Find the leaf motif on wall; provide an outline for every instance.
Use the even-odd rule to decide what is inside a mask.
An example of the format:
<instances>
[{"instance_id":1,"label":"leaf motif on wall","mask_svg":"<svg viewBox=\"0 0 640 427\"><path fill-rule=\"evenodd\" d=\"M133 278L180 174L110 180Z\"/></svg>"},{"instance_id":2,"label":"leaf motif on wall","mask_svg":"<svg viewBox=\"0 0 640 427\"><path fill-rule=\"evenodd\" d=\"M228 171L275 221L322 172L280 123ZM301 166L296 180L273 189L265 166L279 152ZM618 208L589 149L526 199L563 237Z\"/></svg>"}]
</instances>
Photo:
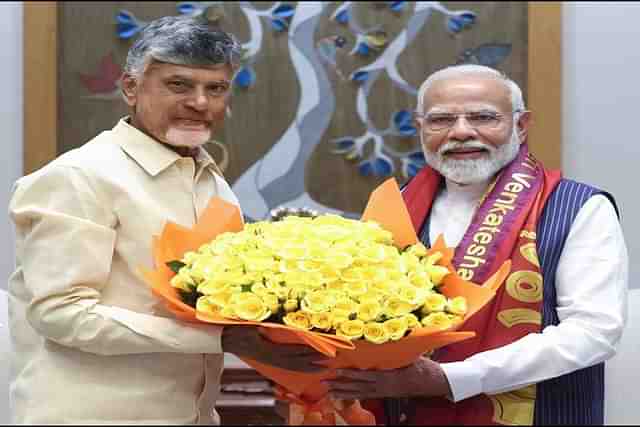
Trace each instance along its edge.
<instances>
[{"instance_id":1,"label":"leaf motif on wall","mask_svg":"<svg viewBox=\"0 0 640 427\"><path fill-rule=\"evenodd\" d=\"M145 27L148 23L137 18L136 18L134 14L126 10L120 10L116 16L116 29L118 36L122 39L128 39L133 37Z\"/></svg>"}]
</instances>

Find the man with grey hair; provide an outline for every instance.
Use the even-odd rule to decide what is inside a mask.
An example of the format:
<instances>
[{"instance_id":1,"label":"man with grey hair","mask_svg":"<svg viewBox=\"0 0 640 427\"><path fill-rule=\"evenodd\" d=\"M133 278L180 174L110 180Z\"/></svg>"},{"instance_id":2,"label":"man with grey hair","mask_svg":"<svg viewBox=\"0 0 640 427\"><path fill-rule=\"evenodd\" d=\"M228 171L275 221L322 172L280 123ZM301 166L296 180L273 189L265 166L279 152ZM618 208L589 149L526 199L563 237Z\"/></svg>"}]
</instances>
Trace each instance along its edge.
<instances>
[{"instance_id":1,"label":"man with grey hair","mask_svg":"<svg viewBox=\"0 0 640 427\"><path fill-rule=\"evenodd\" d=\"M17 267L9 282L10 325L13 348L10 391L14 423L39 424L192 424L220 424L214 407L223 363L223 351L292 370L307 371L321 368L311 362L322 360L319 354L304 346L276 345L262 338L253 328L185 324L171 316L153 295L137 272L138 266L152 267L151 236L158 235L167 220L192 227L213 195L237 205L237 199L203 145L222 126L231 91L232 78L238 67L239 46L232 36L193 18L165 17L148 24L128 53L121 91L131 114L78 149L69 151L41 169L16 181L9 211L17 229Z\"/></svg>"},{"instance_id":2,"label":"man with grey hair","mask_svg":"<svg viewBox=\"0 0 640 427\"><path fill-rule=\"evenodd\" d=\"M460 65L443 69L430 76L419 90L416 120L427 165L403 189L403 195L419 237L427 246L442 234L447 245L456 247L452 264L462 278L482 285L506 260L511 260L511 272L490 303L466 322L462 329L476 332L476 337L445 347L405 368L387 371L342 370L328 384L332 397L347 399L368 399L362 405L375 413L378 423L423 425L516 424L604 424L604 362L615 354L626 320L628 265L627 252L612 195L563 177L559 171L548 170L528 152L527 139L531 115L525 108L520 89L515 83L494 69L475 65Z\"/></svg>"}]
</instances>

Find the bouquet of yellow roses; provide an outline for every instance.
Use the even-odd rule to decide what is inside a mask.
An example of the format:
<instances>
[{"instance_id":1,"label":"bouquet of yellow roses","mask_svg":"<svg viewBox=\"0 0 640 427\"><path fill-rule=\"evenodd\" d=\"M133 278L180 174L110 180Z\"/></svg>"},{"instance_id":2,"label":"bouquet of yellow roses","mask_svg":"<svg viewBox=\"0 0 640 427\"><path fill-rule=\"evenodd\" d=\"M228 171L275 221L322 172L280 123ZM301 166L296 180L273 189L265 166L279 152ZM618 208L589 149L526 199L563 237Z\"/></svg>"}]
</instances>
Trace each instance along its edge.
<instances>
[{"instance_id":1,"label":"bouquet of yellow roses","mask_svg":"<svg viewBox=\"0 0 640 427\"><path fill-rule=\"evenodd\" d=\"M319 381L332 377L335 369L346 367L365 369L392 369L408 365L424 353L444 345L472 337L473 332L454 332L468 318L490 300L510 267L506 265L483 287L462 280L454 273L451 264L453 253L440 238L430 249L418 242L396 183L392 178L374 191L361 220L357 221L334 215L322 215L313 219L290 216L279 222L260 222L244 225L236 207L215 198L192 230L168 222L160 237L154 237L155 271L144 271L145 278L155 293L163 298L173 313L180 318L223 325L241 325L257 327L274 342L305 344L332 358L326 371L315 374L292 372L243 358L246 363L279 385L278 396L295 403L294 407L302 410L297 421L333 423L338 419L353 424L375 424L375 419L356 402L335 402L326 397L327 390Z\"/></svg>"}]
</instances>

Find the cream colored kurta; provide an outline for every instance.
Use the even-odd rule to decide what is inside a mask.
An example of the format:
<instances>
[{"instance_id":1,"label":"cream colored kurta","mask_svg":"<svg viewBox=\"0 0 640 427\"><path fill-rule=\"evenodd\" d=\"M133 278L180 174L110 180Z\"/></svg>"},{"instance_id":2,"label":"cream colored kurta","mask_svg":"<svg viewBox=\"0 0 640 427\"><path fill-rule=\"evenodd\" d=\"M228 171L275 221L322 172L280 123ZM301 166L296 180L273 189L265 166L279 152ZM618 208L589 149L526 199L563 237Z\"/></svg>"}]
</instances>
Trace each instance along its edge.
<instances>
[{"instance_id":1,"label":"cream colored kurta","mask_svg":"<svg viewBox=\"0 0 640 427\"><path fill-rule=\"evenodd\" d=\"M17 181L10 205L10 214L16 225L17 243L17 267L9 282L9 314L13 348L10 389L14 423L84 423L151 424L220 423L213 406L218 391L223 358L220 342L220 328L206 325L195 327L173 319L162 307L136 271L139 266L152 267L151 236L160 232L166 220L192 227L212 196L216 195L237 205L238 201L224 179L214 173L216 167L209 155L202 149L195 163L192 158L183 158L131 126L123 119L110 131L105 131L80 148L68 152L38 171Z\"/></svg>"}]
</instances>

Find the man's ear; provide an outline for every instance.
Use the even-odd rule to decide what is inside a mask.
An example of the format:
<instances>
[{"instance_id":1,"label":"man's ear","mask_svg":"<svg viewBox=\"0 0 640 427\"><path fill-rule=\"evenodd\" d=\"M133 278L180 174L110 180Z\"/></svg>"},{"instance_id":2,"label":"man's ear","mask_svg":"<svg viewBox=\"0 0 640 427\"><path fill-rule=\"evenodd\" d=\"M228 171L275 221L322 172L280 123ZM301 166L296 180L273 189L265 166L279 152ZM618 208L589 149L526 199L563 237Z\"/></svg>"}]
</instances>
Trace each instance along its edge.
<instances>
[{"instance_id":1,"label":"man's ear","mask_svg":"<svg viewBox=\"0 0 640 427\"><path fill-rule=\"evenodd\" d=\"M523 143L527 142L528 134L530 126L532 122L532 113L528 110L518 114L518 119L516 128L518 133L519 140Z\"/></svg>"},{"instance_id":2,"label":"man's ear","mask_svg":"<svg viewBox=\"0 0 640 427\"><path fill-rule=\"evenodd\" d=\"M137 98L138 83L136 79L130 75L124 74L121 79L121 88L123 97L128 106L132 107L136 106Z\"/></svg>"}]
</instances>

